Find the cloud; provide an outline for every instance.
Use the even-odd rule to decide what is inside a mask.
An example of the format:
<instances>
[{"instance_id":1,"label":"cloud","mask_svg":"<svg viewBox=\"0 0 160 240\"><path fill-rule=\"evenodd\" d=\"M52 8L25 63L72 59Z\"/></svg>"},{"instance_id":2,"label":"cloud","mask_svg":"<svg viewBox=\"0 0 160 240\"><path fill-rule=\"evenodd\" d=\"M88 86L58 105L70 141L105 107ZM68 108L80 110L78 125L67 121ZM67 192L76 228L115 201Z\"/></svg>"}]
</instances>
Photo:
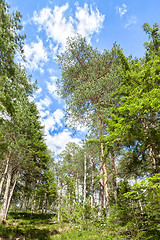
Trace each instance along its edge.
<instances>
[{"instance_id":1,"label":"cloud","mask_svg":"<svg viewBox=\"0 0 160 240\"><path fill-rule=\"evenodd\" d=\"M57 46L57 44L63 46L64 46L66 42L66 38L69 36L73 36L74 34L74 28L72 23L72 19L71 16L68 20L65 16L65 13L69 6L67 2L66 4L61 7L55 6L53 10L49 8L43 8L39 13L35 12L34 13L33 19L34 23L38 24L40 30L44 29L46 33L47 37L53 39L53 43L54 41Z\"/></svg>"},{"instance_id":2,"label":"cloud","mask_svg":"<svg viewBox=\"0 0 160 240\"><path fill-rule=\"evenodd\" d=\"M131 16L130 19L129 19L127 24L125 24L125 28L128 28L129 26L137 23L137 18L135 16Z\"/></svg>"},{"instance_id":3,"label":"cloud","mask_svg":"<svg viewBox=\"0 0 160 240\"><path fill-rule=\"evenodd\" d=\"M52 102L52 101L48 96L46 97L43 99L42 99L38 102L36 102L37 108L39 111L45 110L47 106L48 108L49 106Z\"/></svg>"},{"instance_id":4,"label":"cloud","mask_svg":"<svg viewBox=\"0 0 160 240\"><path fill-rule=\"evenodd\" d=\"M60 103L62 99L60 97L57 92L57 87L56 83L57 77L56 76L52 76L51 78L50 76L51 81L47 81L47 88L49 92L52 96L53 97L57 100L58 100L59 104Z\"/></svg>"},{"instance_id":5,"label":"cloud","mask_svg":"<svg viewBox=\"0 0 160 240\"><path fill-rule=\"evenodd\" d=\"M120 15L121 18L125 13L126 15L127 10L127 6L124 4L123 3L121 7L117 6L117 11Z\"/></svg>"},{"instance_id":6,"label":"cloud","mask_svg":"<svg viewBox=\"0 0 160 240\"><path fill-rule=\"evenodd\" d=\"M42 88L39 87L37 91L34 93L39 94L42 92Z\"/></svg>"},{"instance_id":7,"label":"cloud","mask_svg":"<svg viewBox=\"0 0 160 240\"><path fill-rule=\"evenodd\" d=\"M74 138L71 136L72 134L68 129L64 129L63 131L53 135L50 133L56 129L56 125L58 125L58 129L59 127L63 127L63 121L64 114L61 109L57 109L54 113L51 114L50 115L48 110L40 111L40 112L44 114L42 117L41 122L44 127L45 140L48 147L48 148L54 152L55 152L55 155L59 154L60 152L64 150L66 144L70 142L74 142L78 144L82 141L78 138Z\"/></svg>"},{"instance_id":8,"label":"cloud","mask_svg":"<svg viewBox=\"0 0 160 240\"><path fill-rule=\"evenodd\" d=\"M25 44L24 47L24 54L26 58L26 67L29 69L33 70L37 70L39 69L42 74L44 70L43 69L44 65L48 60L48 56L47 51L43 45L43 41L38 37L37 38L37 42L31 42L31 44Z\"/></svg>"},{"instance_id":9,"label":"cloud","mask_svg":"<svg viewBox=\"0 0 160 240\"><path fill-rule=\"evenodd\" d=\"M77 9L75 14L77 21L77 32L88 39L89 39L94 32L98 33L102 27L103 22L105 18L105 16L101 14L100 13L97 8L95 12L92 8L92 6L88 7L88 3L87 5L85 2L84 7L79 7L77 3Z\"/></svg>"},{"instance_id":10,"label":"cloud","mask_svg":"<svg viewBox=\"0 0 160 240\"><path fill-rule=\"evenodd\" d=\"M51 38L53 43L50 43L50 46L52 46L53 54L55 54L59 51L65 50L66 38L76 36L74 35L78 33L85 37L89 40L93 34L94 33L98 33L102 27L105 17L104 15L100 13L98 9L94 10L85 3L84 7L80 7L77 3L76 5L75 16L73 17L70 12L69 9L69 5L67 2L66 4L61 6L62 7L56 6L55 6L53 10L47 7L42 9L40 12L34 12L33 18L33 22L38 25L38 27L39 31L44 30L46 33L48 39L51 40Z\"/></svg>"},{"instance_id":11,"label":"cloud","mask_svg":"<svg viewBox=\"0 0 160 240\"><path fill-rule=\"evenodd\" d=\"M49 135L53 130L55 130L56 125L57 123L58 127L62 127L63 126L62 121L62 120L64 116L64 114L61 109L57 109L54 113L50 113L49 110L43 108L42 110L42 107L40 111L41 121L42 126L44 126L45 135Z\"/></svg>"},{"instance_id":12,"label":"cloud","mask_svg":"<svg viewBox=\"0 0 160 240\"><path fill-rule=\"evenodd\" d=\"M48 135L46 139L46 143L50 150L51 150L56 153L54 154L56 155L60 154L65 148L66 144L70 142L74 142L78 144L80 144L81 140L78 138L72 138L72 134L68 129L64 129L64 131L60 132L59 133L54 135L55 136Z\"/></svg>"}]
</instances>

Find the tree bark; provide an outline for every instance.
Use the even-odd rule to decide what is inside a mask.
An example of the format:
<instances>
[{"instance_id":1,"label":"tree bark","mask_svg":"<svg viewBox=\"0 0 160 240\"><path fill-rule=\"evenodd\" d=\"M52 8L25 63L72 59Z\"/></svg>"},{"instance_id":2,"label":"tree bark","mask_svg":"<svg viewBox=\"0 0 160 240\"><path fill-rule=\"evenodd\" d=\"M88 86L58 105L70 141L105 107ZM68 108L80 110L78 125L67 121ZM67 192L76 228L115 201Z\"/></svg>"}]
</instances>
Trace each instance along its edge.
<instances>
[{"instance_id":1,"label":"tree bark","mask_svg":"<svg viewBox=\"0 0 160 240\"><path fill-rule=\"evenodd\" d=\"M6 164L5 170L2 177L0 184L0 197L1 197L3 189L4 182L6 178L8 170L10 158L11 156L11 151L9 151L9 153Z\"/></svg>"},{"instance_id":2,"label":"tree bark","mask_svg":"<svg viewBox=\"0 0 160 240\"><path fill-rule=\"evenodd\" d=\"M101 156L100 157L100 164L99 171L100 175L99 184L99 209L98 216L100 217L102 215L102 211L104 207L104 187L103 176L102 178L103 174L103 160Z\"/></svg>"},{"instance_id":3,"label":"tree bark","mask_svg":"<svg viewBox=\"0 0 160 240\"><path fill-rule=\"evenodd\" d=\"M5 191L4 195L3 200L2 206L0 212L0 219L4 219L5 221L6 217L6 214L8 202L9 197L9 193L12 177L12 169L10 166L10 170L9 168L7 179Z\"/></svg>"},{"instance_id":4,"label":"tree bark","mask_svg":"<svg viewBox=\"0 0 160 240\"><path fill-rule=\"evenodd\" d=\"M103 171L104 179L103 177L104 185L105 201L106 216L108 215L109 211L109 204L110 206L109 196L108 181L108 176L105 162L104 161L104 150L103 143L101 143L101 150L103 162Z\"/></svg>"},{"instance_id":5,"label":"tree bark","mask_svg":"<svg viewBox=\"0 0 160 240\"><path fill-rule=\"evenodd\" d=\"M6 219L8 212L10 207L11 201L13 194L17 181L19 175L18 171L15 175L14 181L12 187L11 187L8 199L8 204L7 205L5 219Z\"/></svg>"},{"instance_id":6,"label":"tree bark","mask_svg":"<svg viewBox=\"0 0 160 240\"><path fill-rule=\"evenodd\" d=\"M59 198L58 212L58 222L59 222L61 218L61 214L62 200L62 184L59 184L60 189Z\"/></svg>"},{"instance_id":7,"label":"tree bark","mask_svg":"<svg viewBox=\"0 0 160 240\"><path fill-rule=\"evenodd\" d=\"M92 176L91 189L91 208L93 208L94 204L94 182L95 168L95 164L93 160L92 161Z\"/></svg>"},{"instance_id":8,"label":"tree bark","mask_svg":"<svg viewBox=\"0 0 160 240\"><path fill-rule=\"evenodd\" d=\"M149 155L152 163L154 174L157 170L156 162L155 155L153 149L153 148L151 145L149 148Z\"/></svg>"},{"instance_id":9,"label":"tree bark","mask_svg":"<svg viewBox=\"0 0 160 240\"><path fill-rule=\"evenodd\" d=\"M105 199L105 205L106 211L106 215L108 215L109 201L109 195L108 180L108 176L106 166L104 159L104 145L102 141L101 140L103 137L103 121L99 116L99 137L101 142L100 155L100 175L104 177L102 178L100 178L100 192L102 192L102 188L103 188ZM104 197L102 195L100 198L99 214L101 217L102 213Z\"/></svg>"},{"instance_id":10,"label":"tree bark","mask_svg":"<svg viewBox=\"0 0 160 240\"><path fill-rule=\"evenodd\" d=\"M79 184L78 177L78 173L77 171L76 178L76 201L79 201Z\"/></svg>"},{"instance_id":11,"label":"tree bark","mask_svg":"<svg viewBox=\"0 0 160 240\"><path fill-rule=\"evenodd\" d=\"M116 204L118 200L117 195L117 185L116 181L117 177L117 172L115 162L115 158L114 153L115 152L111 151L111 158L112 164L113 178L113 182L114 196L114 197Z\"/></svg>"},{"instance_id":12,"label":"tree bark","mask_svg":"<svg viewBox=\"0 0 160 240\"><path fill-rule=\"evenodd\" d=\"M84 182L83 195L83 207L84 207L86 200L86 179L87 169L87 165L86 154L84 157Z\"/></svg>"},{"instance_id":13,"label":"tree bark","mask_svg":"<svg viewBox=\"0 0 160 240\"><path fill-rule=\"evenodd\" d=\"M44 214L48 213L47 212L47 193L45 191L44 200Z\"/></svg>"}]
</instances>

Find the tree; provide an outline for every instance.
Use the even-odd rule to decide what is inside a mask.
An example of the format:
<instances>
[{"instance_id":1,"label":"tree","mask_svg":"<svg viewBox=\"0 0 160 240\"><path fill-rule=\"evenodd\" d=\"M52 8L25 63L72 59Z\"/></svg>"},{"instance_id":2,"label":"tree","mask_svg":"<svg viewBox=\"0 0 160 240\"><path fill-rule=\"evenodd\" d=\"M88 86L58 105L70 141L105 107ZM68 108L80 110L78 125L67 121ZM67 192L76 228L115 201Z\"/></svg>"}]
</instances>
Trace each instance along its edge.
<instances>
[{"instance_id":1,"label":"tree","mask_svg":"<svg viewBox=\"0 0 160 240\"><path fill-rule=\"evenodd\" d=\"M106 208L108 208L109 204L108 181L107 176L107 172L104 157L104 148L103 139L104 133L103 120L104 114L108 114L108 109L112 104L109 98L109 94L118 86L120 79L117 72L115 67L119 62L117 55L117 50L118 48L115 44L110 52L105 50L102 53L95 49L89 44L86 43L85 39L78 35L74 38L68 39L66 51L59 56L58 55L58 60L60 67L62 71L62 78L58 81L59 91L62 97L66 100L67 106L67 115L68 117L72 116L73 121L86 122L91 128L93 127L98 130L98 134L101 144L101 156L100 160L101 164L100 176L104 175L104 177L100 179L100 191L101 195L100 214L101 214L103 206L103 185L104 185L106 204Z\"/></svg>"},{"instance_id":2,"label":"tree","mask_svg":"<svg viewBox=\"0 0 160 240\"><path fill-rule=\"evenodd\" d=\"M24 68L19 64L15 63L15 55L19 53L23 57L23 42L24 36L19 34L19 30L22 28L21 23L21 14L17 12L15 13L10 13L9 9L9 5L2 0L0 3L0 59L0 109L1 113L0 120L1 124L0 129L2 130L0 133L0 152L2 157L2 166L0 188L0 194L4 193L2 205L0 213L0 218L5 219L7 215L16 184L20 177L24 176L25 174L29 172L29 168L33 169L32 175L36 175L46 168L46 165L48 160L47 149L42 132L42 128L39 121L39 115L35 103L29 99L35 88L28 77Z\"/></svg>"},{"instance_id":3,"label":"tree","mask_svg":"<svg viewBox=\"0 0 160 240\"><path fill-rule=\"evenodd\" d=\"M158 46L160 36L158 32L158 25L155 25L152 30L147 23L144 26L145 31L149 34L149 38L151 38L151 42L145 43L146 49L146 56L140 60L126 58L121 50L119 53L123 68L120 70L122 81L120 86L114 94L119 101L117 106L113 109L111 118L107 120L109 134L106 139L109 143L111 142L118 143L122 146L126 147L130 150L136 149L137 156L147 162L148 155L152 164L152 169L147 169L151 174L154 173L159 172L159 151L160 141L159 143L160 135L159 109L160 103L160 82L159 78L160 70L159 66L160 62L159 49L159 44Z\"/></svg>"}]
</instances>

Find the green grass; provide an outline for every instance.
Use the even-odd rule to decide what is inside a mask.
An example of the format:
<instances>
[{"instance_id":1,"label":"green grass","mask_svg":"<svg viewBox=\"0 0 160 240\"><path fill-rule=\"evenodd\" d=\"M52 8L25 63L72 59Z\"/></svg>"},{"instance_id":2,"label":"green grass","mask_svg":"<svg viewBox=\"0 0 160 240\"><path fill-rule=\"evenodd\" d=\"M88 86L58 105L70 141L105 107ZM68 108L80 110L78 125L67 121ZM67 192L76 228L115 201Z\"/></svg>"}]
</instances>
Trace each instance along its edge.
<instances>
[{"instance_id":1,"label":"green grass","mask_svg":"<svg viewBox=\"0 0 160 240\"><path fill-rule=\"evenodd\" d=\"M23 212L10 212L9 217L8 215L8 220L3 222L0 226L0 239L13 240L17 239L22 240L32 240L30 239L38 240L69 239L69 240L76 239L80 240L87 239L97 240L114 239L120 239L113 236L108 236L107 231L104 226L102 227L97 226L90 221L84 221L80 223L70 223L64 222L58 223L55 216L51 214L34 214ZM122 239L124 238L119 238Z\"/></svg>"},{"instance_id":2,"label":"green grass","mask_svg":"<svg viewBox=\"0 0 160 240\"><path fill-rule=\"evenodd\" d=\"M23 212L10 212L8 216L8 221L3 221L0 227L0 240L14 240L18 239L19 240L66 240L64 239L73 240L121 240L138 239L137 236L131 233L131 228L125 226L123 227L114 223L108 222L102 219L101 221L95 222L91 220L84 220L78 223L74 222L66 222L68 221L57 222L56 216L51 214L35 214ZM156 240L160 240L160 232L154 230L154 232L150 230L151 231L141 231L139 239Z\"/></svg>"}]
</instances>

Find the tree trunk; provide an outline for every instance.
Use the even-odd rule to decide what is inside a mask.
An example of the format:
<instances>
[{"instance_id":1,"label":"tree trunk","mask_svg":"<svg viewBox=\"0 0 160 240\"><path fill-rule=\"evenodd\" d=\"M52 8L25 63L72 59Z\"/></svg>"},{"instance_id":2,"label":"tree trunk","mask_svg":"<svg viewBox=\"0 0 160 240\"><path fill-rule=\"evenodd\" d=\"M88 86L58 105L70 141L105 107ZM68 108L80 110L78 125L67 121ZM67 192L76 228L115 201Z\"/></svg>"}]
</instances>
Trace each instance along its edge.
<instances>
[{"instance_id":1,"label":"tree trunk","mask_svg":"<svg viewBox=\"0 0 160 240\"><path fill-rule=\"evenodd\" d=\"M60 184L60 188L59 199L58 214L58 222L59 222L61 218L61 214L62 200L62 184Z\"/></svg>"},{"instance_id":2,"label":"tree trunk","mask_svg":"<svg viewBox=\"0 0 160 240\"><path fill-rule=\"evenodd\" d=\"M105 198L105 202L106 216L108 215L109 211L109 207L110 203L109 199L109 195L108 182L107 171L105 163L103 165L104 181L104 186Z\"/></svg>"},{"instance_id":3,"label":"tree trunk","mask_svg":"<svg viewBox=\"0 0 160 240\"><path fill-rule=\"evenodd\" d=\"M76 178L76 201L79 201L79 184L78 177L78 173L77 171Z\"/></svg>"},{"instance_id":4,"label":"tree trunk","mask_svg":"<svg viewBox=\"0 0 160 240\"><path fill-rule=\"evenodd\" d=\"M152 146L150 146L149 149L149 154L152 164L154 173L157 171L156 162L155 156Z\"/></svg>"},{"instance_id":5,"label":"tree trunk","mask_svg":"<svg viewBox=\"0 0 160 240\"><path fill-rule=\"evenodd\" d=\"M104 207L104 187L103 176L102 178L103 174L103 160L101 156L100 157L100 164L99 171L100 175L99 184L99 209L98 216L100 217L102 215L102 211Z\"/></svg>"},{"instance_id":6,"label":"tree trunk","mask_svg":"<svg viewBox=\"0 0 160 240\"><path fill-rule=\"evenodd\" d=\"M47 193L45 191L44 202L44 214L47 214Z\"/></svg>"},{"instance_id":7,"label":"tree trunk","mask_svg":"<svg viewBox=\"0 0 160 240\"><path fill-rule=\"evenodd\" d=\"M5 170L2 177L0 184L0 196L1 198L4 183L5 179L7 175L9 164L11 153L11 151L9 151L9 153L6 164Z\"/></svg>"},{"instance_id":8,"label":"tree trunk","mask_svg":"<svg viewBox=\"0 0 160 240\"><path fill-rule=\"evenodd\" d=\"M103 147L103 143L101 143L100 152L100 164L99 171L100 175L99 184L99 211L98 215L101 216L102 214L102 210L104 206L104 186L105 182L103 178L104 171L103 170L104 155L103 150L104 150ZM103 136L103 123L101 118L99 116L99 138L101 139Z\"/></svg>"},{"instance_id":9,"label":"tree trunk","mask_svg":"<svg viewBox=\"0 0 160 240\"><path fill-rule=\"evenodd\" d=\"M83 191L84 189L83 194L83 209L86 202L86 181L87 169L87 165L86 154L84 157L84 186Z\"/></svg>"},{"instance_id":10,"label":"tree trunk","mask_svg":"<svg viewBox=\"0 0 160 240\"><path fill-rule=\"evenodd\" d=\"M8 202L9 197L9 193L12 177L12 168L10 168L8 172L7 180L6 185L5 192L4 194L2 206L0 212L0 219L4 219L5 221L7 214L6 214Z\"/></svg>"},{"instance_id":11,"label":"tree trunk","mask_svg":"<svg viewBox=\"0 0 160 240\"><path fill-rule=\"evenodd\" d=\"M92 176L91 189L91 208L93 208L94 204L94 178L95 172L94 174L95 169L95 165L93 160L92 162Z\"/></svg>"},{"instance_id":12,"label":"tree trunk","mask_svg":"<svg viewBox=\"0 0 160 240\"><path fill-rule=\"evenodd\" d=\"M114 197L116 204L118 200L117 195L117 185L116 181L117 177L117 172L115 163L115 159L113 151L111 151L111 158L112 164L113 178L113 182L114 196Z\"/></svg>"},{"instance_id":13,"label":"tree trunk","mask_svg":"<svg viewBox=\"0 0 160 240\"><path fill-rule=\"evenodd\" d=\"M153 173L156 173L157 169L155 155L152 145L150 145L148 146L149 154L152 164L153 168ZM148 135L147 137L149 129L149 124L148 126L147 122L145 118L141 118L141 122L142 122L143 129L146 135L146 138L148 138Z\"/></svg>"},{"instance_id":14,"label":"tree trunk","mask_svg":"<svg viewBox=\"0 0 160 240\"><path fill-rule=\"evenodd\" d=\"M13 194L17 181L19 175L18 171L15 175L14 181L12 186L10 190L8 201L7 207L6 209L6 213L5 220L6 218L10 207L11 201Z\"/></svg>"}]
</instances>

